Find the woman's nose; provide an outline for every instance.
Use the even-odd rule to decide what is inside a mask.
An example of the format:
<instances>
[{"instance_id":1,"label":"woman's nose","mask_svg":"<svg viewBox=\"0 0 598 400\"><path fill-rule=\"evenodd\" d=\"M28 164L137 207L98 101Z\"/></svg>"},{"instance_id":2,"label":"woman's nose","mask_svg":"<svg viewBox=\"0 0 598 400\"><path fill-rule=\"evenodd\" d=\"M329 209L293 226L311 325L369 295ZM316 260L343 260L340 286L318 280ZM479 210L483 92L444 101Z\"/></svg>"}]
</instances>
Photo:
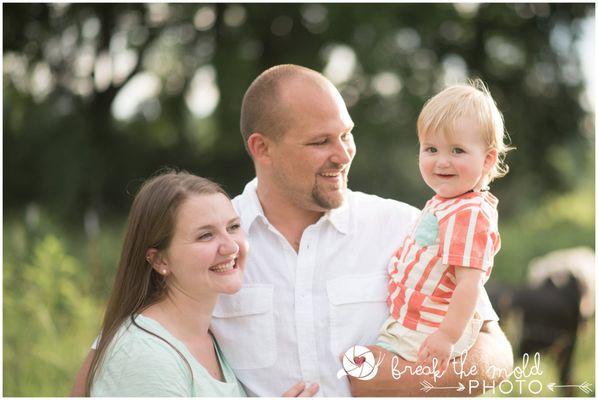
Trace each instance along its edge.
<instances>
[{"instance_id":1,"label":"woman's nose","mask_svg":"<svg viewBox=\"0 0 598 400\"><path fill-rule=\"evenodd\" d=\"M226 237L224 241L221 244L219 248L219 253L224 256L232 254L236 254L239 250L239 246L237 242L230 237Z\"/></svg>"}]
</instances>

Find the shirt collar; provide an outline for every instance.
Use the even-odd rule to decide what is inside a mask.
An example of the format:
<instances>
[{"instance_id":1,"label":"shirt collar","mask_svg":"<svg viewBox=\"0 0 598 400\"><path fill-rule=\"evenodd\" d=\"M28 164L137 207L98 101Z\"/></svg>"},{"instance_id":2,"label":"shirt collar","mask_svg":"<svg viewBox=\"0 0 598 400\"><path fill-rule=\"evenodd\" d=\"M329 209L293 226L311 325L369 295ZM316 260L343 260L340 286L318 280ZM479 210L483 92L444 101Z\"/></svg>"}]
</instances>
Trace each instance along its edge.
<instances>
[{"instance_id":1,"label":"shirt collar","mask_svg":"<svg viewBox=\"0 0 598 400\"><path fill-rule=\"evenodd\" d=\"M260 217L265 222L267 222L265 215L257 194L257 188L258 180L257 177L246 184L242 196L248 199L246 206L243 212L243 227L246 232L248 232L254 221ZM344 234L349 233L350 221L350 217L348 200L351 191L347 190L345 201L341 207L327 211L317 223L318 223L322 220L328 220L335 229Z\"/></svg>"},{"instance_id":2,"label":"shirt collar","mask_svg":"<svg viewBox=\"0 0 598 400\"><path fill-rule=\"evenodd\" d=\"M242 194L243 198L247 199L244 205L243 216L242 221L244 232L248 232L253 223L258 217L262 217L266 221L265 215L262 208L261 204L257 195L257 181L258 183L257 177L247 183Z\"/></svg>"},{"instance_id":3,"label":"shirt collar","mask_svg":"<svg viewBox=\"0 0 598 400\"><path fill-rule=\"evenodd\" d=\"M344 203L338 208L327 211L322 218L328 220L336 230L343 234L349 234L350 223L349 202L350 191L347 189Z\"/></svg>"}]
</instances>

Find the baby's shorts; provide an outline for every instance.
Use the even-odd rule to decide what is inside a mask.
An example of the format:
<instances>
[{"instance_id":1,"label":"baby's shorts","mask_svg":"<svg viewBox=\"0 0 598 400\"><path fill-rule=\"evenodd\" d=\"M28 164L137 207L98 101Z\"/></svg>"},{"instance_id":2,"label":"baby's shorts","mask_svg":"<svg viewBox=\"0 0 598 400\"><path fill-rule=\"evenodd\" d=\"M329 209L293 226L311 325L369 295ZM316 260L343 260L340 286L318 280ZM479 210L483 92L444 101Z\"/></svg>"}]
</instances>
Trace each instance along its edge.
<instances>
[{"instance_id":1,"label":"baby's shorts","mask_svg":"<svg viewBox=\"0 0 598 400\"><path fill-rule=\"evenodd\" d=\"M403 326L391 316L385 321L382 327L378 339L377 345L399 355L406 360L414 362L418 360L418 352L421 345L428 335L428 334L412 330ZM469 350L476 340L479 332L484 321L478 318L476 313L465 329L461 337L455 344L451 355L451 359L461 355L462 352Z\"/></svg>"}]
</instances>

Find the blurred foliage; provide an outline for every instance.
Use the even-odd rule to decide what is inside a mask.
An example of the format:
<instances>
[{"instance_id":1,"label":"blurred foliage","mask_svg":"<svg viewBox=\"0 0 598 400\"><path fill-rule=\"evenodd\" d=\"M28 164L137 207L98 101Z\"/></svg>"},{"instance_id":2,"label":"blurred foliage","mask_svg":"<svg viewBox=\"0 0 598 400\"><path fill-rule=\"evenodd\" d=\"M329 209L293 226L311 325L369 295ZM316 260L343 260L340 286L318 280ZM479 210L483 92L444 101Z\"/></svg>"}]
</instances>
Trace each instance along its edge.
<instances>
[{"instance_id":1,"label":"blurred foliage","mask_svg":"<svg viewBox=\"0 0 598 400\"><path fill-rule=\"evenodd\" d=\"M163 165L176 166L219 181L234 196L253 175L253 168L243 146L238 127L241 99L250 82L262 71L275 64L296 63L324 72L342 92L356 126L354 133L358 151L351 172L351 188L401 200L420 207L431 194L418 173L415 122L423 102L446 84L477 76L487 82L505 118L505 124L517 149L506 158L512 171L491 188L500 200L502 248L491 279L523 282L530 259L561 247L594 244L594 111L585 86L577 47L584 24L593 19L595 4L581 4L273 4L12 4L3 4L4 314L4 394L10 396L62 396L68 393L77 370L99 328L102 312L112 281L121 244L125 214L140 183ZM574 378L594 382L594 330L586 329L577 350ZM547 380L554 372L548 363Z\"/></svg>"},{"instance_id":2,"label":"blurred foliage","mask_svg":"<svg viewBox=\"0 0 598 400\"><path fill-rule=\"evenodd\" d=\"M503 384L502 389L489 390L483 397L563 397L564 395L561 388L555 388L555 391L550 391L547 386L548 383L558 383L559 372L557 366L557 362L552 354L541 354L540 367L541 376L535 375L526 379L518 379L525 381L520 383L515 375L509 378L513 388L507 384ZM579 331L578 342L576 346L572 364L573 368L572 375L574 384L578 385L585 382L590 383L591 392L587 394L578 389L574 390L573 395L580 397L595 397L595 321L593 319L586 322ZM509 334L518 328L510 325L515 321L502 321L501 325L511 340ZM524 369L523 363L521 359L515 361L515 366ZM532 361L527 364L528 373L533 363L533 354ZM529 385L532 380L538 380L541 384L534 383Z\"/></svg>"},{"instance_id":3,"label":"blurred foliage","mask_svg":"<svg viewBox=\"0 0 598 400\"><path fill-rule=\"evenodd\" d=\"M534 207L511 218L507 218L499 220L499 226L502 242L502 247L495 259L495 267L492 272L492 278L512 283L520 283L525 281L528 263L534 258L559 249L580 246L587 246L594 249L595 239L595 196L593 184L588 183L577 190L563 195L540 199Z\"/></svg>"},{"instance_id":4,"label":"blurred foliage","mask_svg":"<svg viewBox=\"0 0 598 400\"><path fill-rule=\"evenodd\" d=\"M374 6L361 4L59 4L4 4L4 127L5 208L11 210L33 201L74 220L90 209L122 215L130 202L124 191L134 181L148 176L162 165L178 166L219 181L235 195L254 173L239 136L238 121L242 95L252 80L264 69L278 63L297 63L325 72L341 90L356 124L355 132L358 150L351 176L351 187L422 206L430 193L420 178L416 165L415 119L424 101L447 83L478 75L487 82L495 97L517 150L507 158L513 172L493 186L502 203L502 212L509 215L532 206L539 196L571 190L579 184L580 172L594 163L594 155L582 150L594 147L593 112L588 102L576 47L584 21L594 18L594 4L387 4ZM144 90L154 92L135 103L134 97ZM119 94L127 96L132 105L118 99ZM137 87L137 91L126 91L128 85Z\"/></svg>"},{"instance_id":5,"label":"blurred foliage","mask_svg":"<svg viewBox=\"0 0 598 400\"><path fill-rule=\"evenodd\" d=\"M55 234L28 233L22 224L12 224L5 234L5 249L3 290L4 318L4 394L11 396L28 396L67 395L67 386L72 380L86 349L84 345L98 328L101 311L96 297L90 295L89 287L92 280L80 261L67 254L61 241Z\"/></svg>"}]
</instances>

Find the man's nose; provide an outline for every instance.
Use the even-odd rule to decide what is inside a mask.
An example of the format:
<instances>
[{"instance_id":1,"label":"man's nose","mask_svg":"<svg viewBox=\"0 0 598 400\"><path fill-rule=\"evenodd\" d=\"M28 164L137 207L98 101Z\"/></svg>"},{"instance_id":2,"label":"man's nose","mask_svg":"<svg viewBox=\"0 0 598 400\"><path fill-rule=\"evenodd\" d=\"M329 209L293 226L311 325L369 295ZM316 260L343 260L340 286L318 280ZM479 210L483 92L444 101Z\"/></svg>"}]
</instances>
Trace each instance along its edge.
<instances>
[{"instance_id":1,"label":"man's nose","mask_svg":"<svg viewBox=\"0 0 598 400\"><path fill-rule=\"evenodd\" d=\"M343 165L349 164L354 156L355 150L355 146L352 140L347 142L340 140L335 147L333 155L331 157L331 161L336 164Z\"/></svg>"}]
</instances>

